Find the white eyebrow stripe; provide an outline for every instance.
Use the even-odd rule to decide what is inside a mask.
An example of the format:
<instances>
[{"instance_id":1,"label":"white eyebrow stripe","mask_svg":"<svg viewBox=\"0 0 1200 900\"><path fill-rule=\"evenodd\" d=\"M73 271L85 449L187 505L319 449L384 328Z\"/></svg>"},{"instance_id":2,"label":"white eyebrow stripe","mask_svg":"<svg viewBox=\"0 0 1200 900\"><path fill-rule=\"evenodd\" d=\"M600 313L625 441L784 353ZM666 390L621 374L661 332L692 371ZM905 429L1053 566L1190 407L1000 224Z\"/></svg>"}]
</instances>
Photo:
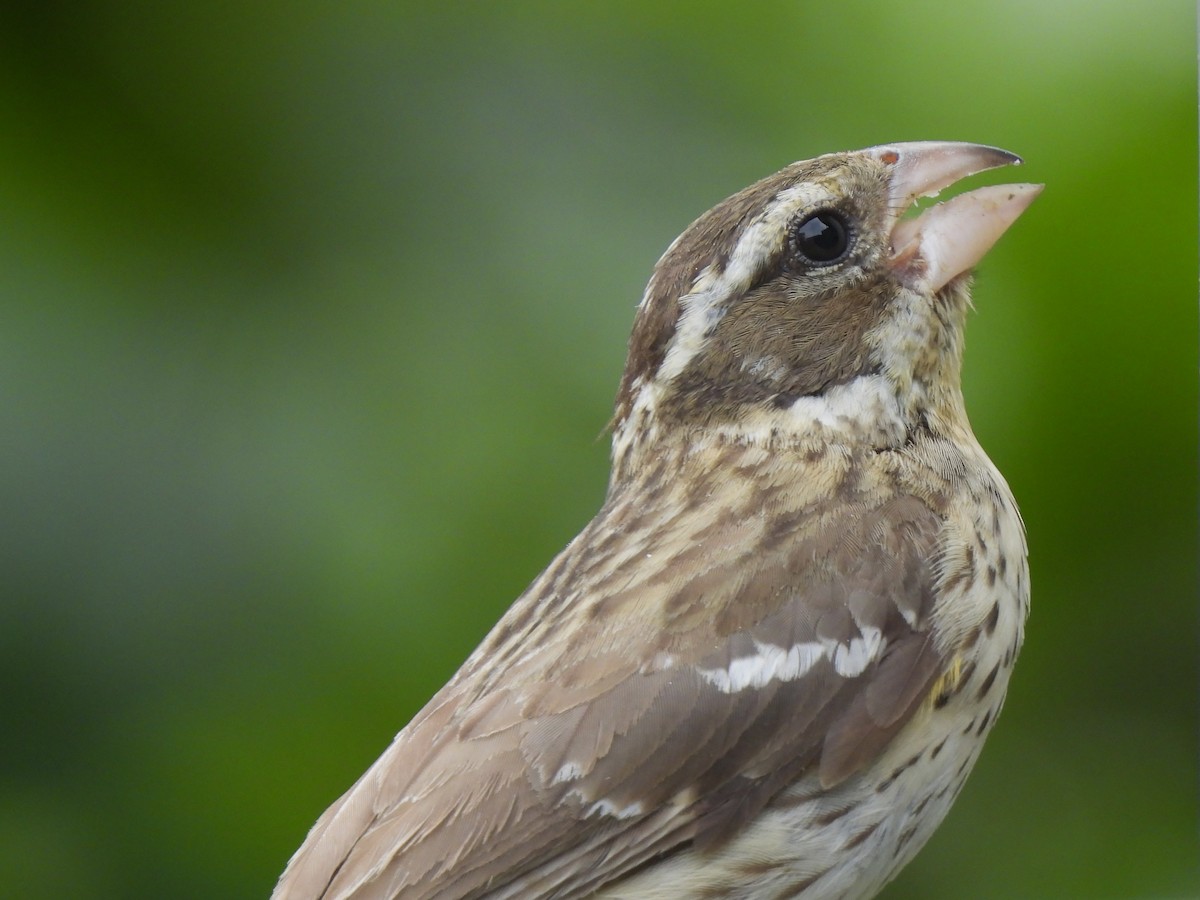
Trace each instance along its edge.
<instances>
[{"instance_id":1,"label":"white eyebrow stripe","mask_svg":"<svg viewBox=\"0 0 1200 900\"><path fill-rule=\"evenodd\" d=\"M657 381L668 382L677 377L700 351L709 332L723 317L725 310L721 302L728 293L724 288L725 276L714 276L713 267L708 266L697 276L693 290L680 299L680 317L664 358L656 374Z\"/></svg>"},{"instance_id":2,"label":"white eyebrow stripe","mask_svg":"<svg viewBox=\"0 0 1200 900\"><path fill-rule=\"evenodd\" d=\"M705 338L725 314L730 299L745 291L757 276L766 261L777 253L786 235L788 221L796 210L829 202L832 198L827 188L817 184L803 183L781 190L744 229L729 255L724 269L718 273L713 265L706 266L698 275L687 294L679 299L680 313L676 327L656 376L657 382L667 383L679 376L700 351Z\"/></svg>"}]
</instances>

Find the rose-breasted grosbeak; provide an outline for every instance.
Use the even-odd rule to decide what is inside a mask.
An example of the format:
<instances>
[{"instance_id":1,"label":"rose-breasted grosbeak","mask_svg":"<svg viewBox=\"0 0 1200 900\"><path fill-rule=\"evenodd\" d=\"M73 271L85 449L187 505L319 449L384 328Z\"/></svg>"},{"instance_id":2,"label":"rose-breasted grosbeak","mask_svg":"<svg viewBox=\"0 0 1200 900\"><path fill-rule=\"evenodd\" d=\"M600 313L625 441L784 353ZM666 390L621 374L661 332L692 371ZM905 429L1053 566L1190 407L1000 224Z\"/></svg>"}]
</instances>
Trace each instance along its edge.
<instances>
[{"instance_id":1,"label":"rose-breasted grosbeak","mask_svg":"<svg viewBox=\"0 0 1200 900\"><path fill-rule=\"evenodd\" d=\"M474 653L356 784L320 818L278 882L277 900L305 898L857 898L873 896L916 853L946 814L995 722L1022 638L1029 594L1025 541L1014 499L971 432L959 387L970 269L1041 190L1025 184L982 187L905 218L912 203L978 171L1021 162L1008 152L970 143L899 143L795 163L723 201L692 224L661 256L640 304L616 403L611 483L602 510L520 597Z\"/></svg>"}]
</instances>

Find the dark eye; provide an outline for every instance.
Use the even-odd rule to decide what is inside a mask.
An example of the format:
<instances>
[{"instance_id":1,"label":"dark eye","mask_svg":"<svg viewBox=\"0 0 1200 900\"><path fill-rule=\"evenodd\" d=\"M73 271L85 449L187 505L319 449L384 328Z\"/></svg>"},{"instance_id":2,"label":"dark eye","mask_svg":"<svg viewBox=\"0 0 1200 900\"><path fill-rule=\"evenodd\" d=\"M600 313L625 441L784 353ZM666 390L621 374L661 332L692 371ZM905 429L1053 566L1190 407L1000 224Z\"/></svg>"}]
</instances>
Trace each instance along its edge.
<instances>
[{"instance_id":1,"label":"dark eye","mask_svg":"<svg viewBox=\"0 0 1200 900\"><path fill-rule=\"evenodd\" d=\"M818 265L829 265L839 260L846 254L851 242L851 232L842 215L832 210L820 210L799 221L792 229L795 248L807 263Z\"/></svg>"}]
</instances>

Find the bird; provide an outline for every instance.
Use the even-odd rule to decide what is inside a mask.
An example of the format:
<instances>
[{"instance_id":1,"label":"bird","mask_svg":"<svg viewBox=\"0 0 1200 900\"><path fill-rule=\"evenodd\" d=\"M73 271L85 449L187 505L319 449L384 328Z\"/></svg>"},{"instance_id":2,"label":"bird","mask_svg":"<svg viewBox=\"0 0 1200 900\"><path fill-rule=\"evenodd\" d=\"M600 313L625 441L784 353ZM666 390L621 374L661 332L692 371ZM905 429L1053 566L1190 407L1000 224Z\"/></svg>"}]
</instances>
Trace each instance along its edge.
<instances>
[{"instance_id":1,"label":"bird","mask_svg":"<svg viewBox=\"0 0 1200 900\"><path fill-rule=\"evenodd\" d=\"M273 900L359 900L771 898L868 898L876 895L924 845L951 807L998 716L1024 633L1030 593L1025 530L1013 494L970 430L961 389L963 337L974 267L1037 196L1043 184L988 184L932 205L917 203L979 172L1023 162L995 146L916 140L828 154L791 164L722 201L691 224L661 256L638 305L614 407L610 482L599 512L517 599L469 658L350 789L320 817L279 878Z\"/></svg>"}]
</instances>

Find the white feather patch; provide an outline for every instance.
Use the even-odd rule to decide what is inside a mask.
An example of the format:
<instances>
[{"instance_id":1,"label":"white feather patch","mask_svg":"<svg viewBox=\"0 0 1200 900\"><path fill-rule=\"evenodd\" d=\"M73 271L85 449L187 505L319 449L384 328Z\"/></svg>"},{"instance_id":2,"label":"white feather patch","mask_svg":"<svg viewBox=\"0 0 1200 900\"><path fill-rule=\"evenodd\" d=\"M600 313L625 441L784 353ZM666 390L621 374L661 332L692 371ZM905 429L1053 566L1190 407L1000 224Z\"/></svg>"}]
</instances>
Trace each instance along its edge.
<instances>
[{"instance_id":1,"label":"white feather patch","mask_svg":"<svg viewBox=\"0 0 1200 900\"><path fill-rule=\"evenodd\" d=\"M850 430L861 431L866 425L903 427L903 412L893 383L883 375L860 375L845 383L834 386L821 395L799 397L788 409L788 416L800 427L816 424L833 431Z\"/></svg>"},{"instance_id":2,"label":"white feather patch","mask_svg":"<svg viewBox=\"0 0 1200 900\"><path fill-rule=\"evenodd\" d=\"M882 632L876 628L868 627L862 629L862 636L851 640L848 644L838 644L833 656L834 669L837 673L845 677L856 677L866 670L871 661L876 658L883 644Z\"/></svg>"},{"instance_id":3,"label":"white feather patch","mask_svg":"<svg viewBox=\"0 0 1200 900\"><path fill-rule=\"evenodd\" d=\"M586 812L587 816L598 815L611 816L618 819L626 819L644 814L644 807L639 801L621 807L606 799L600 799L591 805Z\"/></svg>"},{"instance_id":4,"label":"white feather patch","mask_svg":"<svg viewBox=\"0 0 1200 900\"><path fill-rule=\"evenodd\" d=\"M822 659L830 658L836 672L844 677L857 677L880 655L885 643L880 629L867 627L863 629L861 635L846 643L831 641L801 642L787 648L756 641L754 655L734 658L727 668L706 669L698 668L699 675L723 693L733 693L752 688L756 689L764 687L773 681L792 681L804 676Z\"/></svg>"},{"instance_id":5,"label":"white feather patch","mask_svg":"<svg viewBox=\"0 0 1200 900\"><path fill-rule=\"evenodd\" d=\"M551 781L551 785L575 780L581 777L583 773L583 767L578 763L569 762L562 765Z\"/></svg>"}]
</instances>

